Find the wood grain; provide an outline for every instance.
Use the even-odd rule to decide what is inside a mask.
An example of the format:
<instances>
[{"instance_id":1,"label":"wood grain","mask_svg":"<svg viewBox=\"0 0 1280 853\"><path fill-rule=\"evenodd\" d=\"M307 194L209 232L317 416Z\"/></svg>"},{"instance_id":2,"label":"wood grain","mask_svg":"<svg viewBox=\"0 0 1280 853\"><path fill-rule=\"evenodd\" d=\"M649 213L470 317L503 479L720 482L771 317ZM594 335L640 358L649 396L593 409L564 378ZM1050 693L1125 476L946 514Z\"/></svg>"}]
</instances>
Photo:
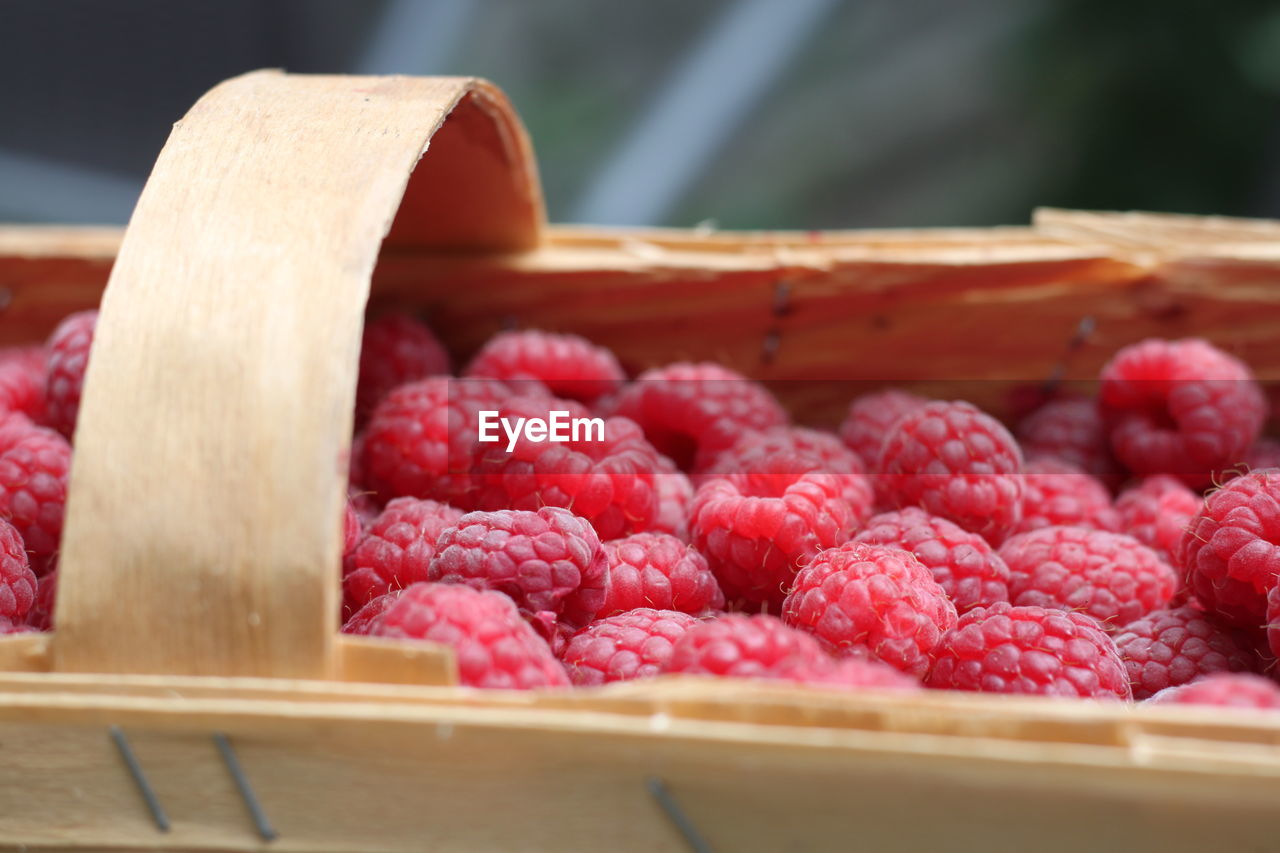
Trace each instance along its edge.
<instances>
[{"instance_id":1,"label":"wood grain","mask_svg":"<svg viewBox=\"0 0 1280 853\"><path fill-rule=\"evenodd\" d=\"M379 245L390 229L402 244L516 250L533 246L541 225L541 205L523 134L501 95L478 80L316 77L259 72L230 80L211 91L176 125L138 202L106 289L80 412L61 560L53 662L58 670L329 677L335 674L339 540L362 314ZM392 229L393 218L428 141L451 112L458 128L418 175L434 185L408 191L410 222ZM474 177L487 204L479 210L460 176Z\"/></svg>"},{"instance_id":2,"label":"wood grain","mask_svg":"<svg viewBox=\"0 0 1280 853\"><path fill-rule=\"evenodd\" d=\"M263 849L209 739L214 730L227 733L279 837L269 849L371 851L509 849L682 850L681 841L644 789L647 778L660 777L717 850L846 849L852 838L872 850L974 849L1063 851L1085 849L1269 849L1280 779L1276 745L1179 741L1147 744L1022 742L892 731L711 721L662 714L641 716L559 709L323 702L251 701L0 693L0 740L7 748L0 774L0 801L25 804L0 815L4 844L152 849ZM169 835L157 834L106 736L106 724L122 725L175 826Z\"/></svg>"}]
</instances>

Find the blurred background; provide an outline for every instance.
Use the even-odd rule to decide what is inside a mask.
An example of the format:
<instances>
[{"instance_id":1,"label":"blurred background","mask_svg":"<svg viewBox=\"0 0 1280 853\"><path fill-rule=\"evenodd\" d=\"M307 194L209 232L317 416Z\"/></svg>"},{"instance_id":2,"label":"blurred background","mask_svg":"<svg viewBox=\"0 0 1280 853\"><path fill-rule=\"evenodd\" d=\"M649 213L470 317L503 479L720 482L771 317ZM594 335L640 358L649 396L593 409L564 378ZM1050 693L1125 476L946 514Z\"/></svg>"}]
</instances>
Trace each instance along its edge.
<instances>
[{"instance_id":1,"label":"blurred background","mask_svg":"<svg viewBox=\"0 0 1280 853\"><path fill-rule=\"evenodd\" d=\"M1280 4L1272 2L1117 2L1110 0L733 0L351 0L0 0L0 221L124 223L171 125L201 93L223 78L261 66L320 72L482 75L507 90L533 135L553 221L746 228L831 228L1025 223L1035 205L1280 217Z\"/></svg>"}]
</instances>

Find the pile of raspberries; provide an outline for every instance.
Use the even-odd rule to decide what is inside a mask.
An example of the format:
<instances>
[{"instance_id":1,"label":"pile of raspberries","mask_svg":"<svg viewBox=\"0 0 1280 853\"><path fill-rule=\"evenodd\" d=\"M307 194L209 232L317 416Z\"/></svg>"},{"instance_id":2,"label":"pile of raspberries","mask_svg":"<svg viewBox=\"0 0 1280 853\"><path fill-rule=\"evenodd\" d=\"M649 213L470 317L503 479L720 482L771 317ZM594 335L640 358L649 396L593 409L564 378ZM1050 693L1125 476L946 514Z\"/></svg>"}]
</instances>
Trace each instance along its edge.
<instances>
[{"instance_id":1,"label":"pile of raspberries","mask_svg":"<svg viewBox=\"0 0 1280 853\"><path fill-rule=\"evenodd\" d=\"M411 315L390 312L367 321L360 364L348 503L342 527L343 632L450 645L465 686L521 689L584 686L676 673L776 680L836 690L947 689L1097 699L1280 708L1280 688L1271 676L1280 646L1280 444L1262 436L1269 406L1247 365L1203 340L1148 340L1119 350L1101 372L1095 395L1063 390L1045 397L1010 430L968 402L926 399L898 388L856 397L836 432L797 426L766 387L716 363L674 363L630 376L611 352L578 336L523 330L498 334L456 375L432 330ZM71 444L97 313L68 316L45 346L0 350L0 631L49 630ZM599 419L600 429L553 442L531 430L480 442L481 413L515 423L562 416Z\"/></svg>"}]
</instances>

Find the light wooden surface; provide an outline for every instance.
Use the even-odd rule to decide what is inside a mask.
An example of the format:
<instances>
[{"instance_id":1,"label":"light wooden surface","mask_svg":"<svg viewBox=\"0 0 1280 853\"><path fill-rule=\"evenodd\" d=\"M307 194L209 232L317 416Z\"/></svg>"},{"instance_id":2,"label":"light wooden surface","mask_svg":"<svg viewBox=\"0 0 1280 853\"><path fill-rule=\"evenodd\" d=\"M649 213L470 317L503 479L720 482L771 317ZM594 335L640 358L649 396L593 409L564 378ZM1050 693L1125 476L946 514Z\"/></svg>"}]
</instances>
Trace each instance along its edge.
<instances>
[{"instance_id":1,"label":"light wooden surface","mask_svg":"<svg viewBox=\"0 0 1280 853\"><path fill-rule=\"evenodd\" d=\"M175 687L168 696L92 695L81 690L37 693L7 681L0 684L0 735L8 747L0 773L0 802L25 804L0 816L4 844L20 838L33 847L118 846L143 849L264 849L209 739L212 732L227 733L279 837L269 850L682 850L681 842L645 790L646 778L659 776L717 850L849 850L960 850L1269 850L1280 777L1275 731L1252 731L1245 713L1238 743L1152 736L1106 739L1088 728L1089 707L1077 711L1076 738L1015 740L974 731L924 733L903 729L757 721L748 702L740 720L706 720L670 709L645 713L576 709L504 694L469 703L210 698ZM106 734L107 725L122 726L175 826L169 835L157 833ZM973 718L982 719L982 697L973 698ZM871 694L851 703L875 704ZM731 699L738 685L722 684Z\"/></svg>"},{"instance_id":2,"label":"light wooden surface","mask_svg":"<svg viewBox=\"0 0 1280 853\"><path fill-rule=\"evenodd\" d=\"M372 271L384 234L403 246L521 250L535 244L541 224L540 198L524 134L500 93L477 80L315 77L259 72L230 80L211 91L174 128L136 207L105 292L79 417L61 560L53 664L58 670L326 677L334 675L341 517L362 317ZM454 113L425 166L413 171L433 134ZM406 200L401 225L391 226L403 196Z\"/></svg>"},{"instance_id":3,"label":"light wooden surface","mask_svg":"<svg viewBox=\"0 0 1280 853\"><path fill-rule=\"evenodd\" d=\"M1202 335L1248 360L1265 378L1280 378L1280 323L1277 318L1280 223L1158 215L1079 213L1080 225L1062 211L1042 211L1032 228L836 232L815 238L799 233L736 234L552 227L543 245L531 252L452 256L387 249L374 272L373 299L423 308L445 341L463 359L497 329L512 325L578 332L612 347L629 370L638 371L676 359L717 359L772 383L772 388L802 422L836 424L849 398L883 384L909 384L926 394L966 397L1005 414L1013 381L1038 382L1055 370L1082 317L1094 317L1097 331L1066 363L1068 378L1091 380L1116 347L1150 336ZM63 287L83 303L100 289L104 270L79 259L101 251L98 241L60 258L61 276L45 268L42 280ZM10 243L46 243L37 230L8 229ZM33 285L28 310L51 325L59 315L42 307ZM9 257L0 264L33 264L31 258ZM0 323L0 339L18 333ZM713 314L722 320L709 326L700 319Z\"/></svg>"}]
</instances>

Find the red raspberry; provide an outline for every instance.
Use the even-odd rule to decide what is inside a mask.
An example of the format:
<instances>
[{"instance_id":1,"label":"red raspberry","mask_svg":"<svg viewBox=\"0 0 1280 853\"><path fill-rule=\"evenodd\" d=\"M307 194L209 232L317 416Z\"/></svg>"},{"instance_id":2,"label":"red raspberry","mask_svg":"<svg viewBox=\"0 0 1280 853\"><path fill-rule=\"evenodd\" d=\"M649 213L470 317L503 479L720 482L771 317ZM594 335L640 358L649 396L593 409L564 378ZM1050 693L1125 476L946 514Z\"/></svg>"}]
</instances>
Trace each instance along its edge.
<instances>
[{"instance_id":1,"label":"red raspberry","mask_svg":"<svg viewBox=\"0 0 1280 853\"><path fill-rule=\"evenodd\" d=\"M872 657L918 677L928 670L932 652L944 632L956 624L957 611L929 570L907 550L855 542L823 552L797 574L793 588L782 605L784 623L811 632L841 656Z\"/></svg>"},{"instance_id":2,"label":"red raspberry","mask_svg":"<svg viewBox=\"0 0 1280 853\"><path fill-rule=\"evenodd\" d=\"M1280 687L1270 680L1259 675L1247 673L1219 673L1201 678L1188 684L1166 688L1153 696L1147 701L1158 704L1185 704L1268 710L1280 708Z\"/></svg>"},{"instance_id":3,"label":"red raspberry","mask_svg":"<svg viewBox=\"0 0 1280 853\"><path fill-rule=\"evenodd\" d=\"M1053 458L1040 458L1029 461L1024 467L1025 483L1021 520L1013 532L1022 533L1050 526L1073 525L1106 531L1119 530L1119 522L1109 492L1102 482L1073 465Z\"/></svg>"},{"instance_id":4,"label":"red raspberry","mask_svg":"<svg viewBox=\"0 0 1280 853\"><path fill-rule=\"evenodd\" d=\"M1102 370L1099 403L1110 425L1110 442L1119 461L1137 474L1174 474L1194 487L1209 484L1215 473L1239 464L1259 433L1266 415L1265 398L1247 366L1201 339L1174 341L1152 339L1121 349Z\"/></svg>"},{"instance_id":5,"label":"red raspberry","mask_svg":"<svg viewBox=\"0 0 1280 853\"><path fill-rule=\"evenodd\" d=\"M0 635L7 635L37 632L37 629L26 623L20 622L16 623L6 619L0 618Z\"/></svg>"},{"instance_id":6,"label":"red raspberry","mask_svg":"<svg viewBox=\"0 0 1280 853\"><path fill-rule=\"evenodd\" d=\"M1009 599L1013 605L1077 610L1087 614L1109 628L1120 627L1168 604L1177 590L1177 574L1155 552L1129 536L1080 527L1056 526L1043 528L1012 537L999 548L999 553L1010 569Z\"/></svg>"},{"instance_id":7,"label":"red raspberry","mask_svg":"<svg viewBox=\"0 0 1280 853\"><path fill-rule=\"evenodd\" d=\"M1074 465L1083 471L1110 483L1119 474L1119 468L1111 452L1107 428L1096 401L1091 399L1062 399L1049 402L1039 408L1019 424L1016 431L1027 459L1047 457Z\"/></svg>"},{"instance_id":8,"label":"red raspberry","mask_svg":"<svg viewBox=\"0 0 1280 853\"><path fill-rule=\"evenodd\" d=\"M1144 479L1136 486L1126 490L1116 499L1115 508L1119 521L1118 529L1132 536L1154 550L1171 565L1176 565L1175 559L1184 533L1203 504L1203 499L1177 479L1167 475L1156 475Z\"/></svg>"},{"instance_id":9,"label":"red raspberry","mask_svg":"<svg viewBox=\"0 0 1280 853\"><path fill-rule=\"evenodd\" d=\"M45 376L47 368L48 350L44 345L40 344L26 345L0 347L0 366L19 365L31 373L42 378Z\"/></svg>"},{"instance_id":10,"label":"red raspberry","mask_svg":"<svg viewBox=\"0 0 1280 853\"><path fill-rule=\"evenodd\" d=\"M70 315L57 326L48 343L47 375L45 389L45 422L68 438L73 435L79 407L83 382L89 358L98 313L96 309Z\"/></svg>"},{"instance_id":11,"label":"red raspberry","mask_svg":"<svg viewBox=\"0 0 1280 853\"><path fill-rule=\"evenodd\" d=\"M60 435L54 431L37 425L25 414L18 412L0 413L0 454L6 452L21 440L33 434Z\"/></svg>"},{"instance_id":12,"label":"red raspberry","mask_svg":"<svg viewBox=\"0 0 1280 853\"><path fill-rule=\"evenodd\" d=\"M887 664L871 659L845 658L829 662L824 661L817 665L802 663L785 669L784 674L789 679L805 685L859 690L872 689L903 691L912 691L922 689L920 681Z\"/></svg>"},{"instance_id":13,"label":"red raspberry","mask_svg":"<svg viewBox=\"0 0 1280 853\"><path fill-rule=\"evenodd\" d=\"M22 622L30 610L36 597L37 583L36 577L30 566L24 543L18 531L9 523L0 520L0 618L17 623Z\"/></svg>"},{"instance_id":14,"label":"red raspberry","mask_svg":"<svg viewBox=\"0 0 1280 853\"><path fill-rule=\"evenodd\" d=\"M797 570L822 550L846 542L862 516L869 510L869 499L856 509L849 503L846 492L857 475L839 475L814 470L816 463L802 457L783 458L781 454L769 459L768 471L729 474L711 479L698 488L689 516L693 544L705 555L728 600L778 608Z\"/></svg>"},{"instance_id":15,"label":"red raspberry","mask_svg":"<svg viewBox=\"0 0 1280 853\"><path fill-rule=\"evenodd\" d=\"M813 637L788 627L776 617L761 614L752 616L728 614L691 627L676 642L661 672L748 678L792 679L792 673L806 673L830 667L829 657Z\"/></svg>"},{"instance_id":16,"label":"red raspberry","mask_svg":"<svg viewBox=\"0 0 1280 853\"><path fill-rule=\"evenodd\" d=\"M608 578L608 560L595 532L586 521L561 508L545 507L536 512L512 510L468 513L440 535L428 570L429 580L493 589L508 594L530 617L542 620L538 613L554 614L571 627L581 627L594 620L604 602Z\"/></svg>"},{"instance_id":17,"label":"red raspberry","mask_svg":"<svg viewBox=\"0 0 1280 853\"><path fill-rule=\"evenodd\" d=\"M516 509L535 510L543 506L566 507L590 522L602 538L616 538L652 528L657 522L660 506L655 479L660 468L658 454L646 440L639 426L626 418L603 418L602 441L588 429L576 441L538 442L520 437L509 452L505 437L500 443L481 446L472 467L475 492L468 506L482 510ZM540 412L535 416L547 420L555 405L539 399ZM508 417L509 405L498 410Z\"/></svg>"},{"instance_id":18,"label":"red raspberry","mask_svg":"<svg viewBox=\"0 0 1280 853\"><path fill-rule=\"evenodd\" d=\"M0 517L9 521L21 535L28 551L39 557L51 555L57 550L61 533L72 448L62 436L51 431L41 430L22 439L0 457Z\"/></svg>"},{"instance_id":19,"label":"red raspberry","mask_svg":"<svg viewBox=\"0 0 1280 853\"><path fill-rule=\"evenodd\" d=\"M47 631L52 630L57 591L57 565L38 577L35 598L30 609L27 614L27 624L37 631Z\"/></svg>"},{"instance_id":20,"label":"red raspberry","mask_svg":"<svg viewBox=\"0 0 1280 853\"><path fill-rule=\"evenodd\" d=\"M1115 635L1114 642L1125 664L1135 699L1144 699L1165 688L1187 683L1201 676L1216 672L1255 672L1259 661L1251 639L1243 631L1220 626L1195 606L1185 605L1177 608L1157 611L1127 625Z\"/></svg>"},{"instance_id":21,"label":"red raspberry","mask_svg":"<svg viewBox=\"0 0 1280 853\"><path fill-rule=\"evenodd\" d=\"M364 435L364 479L383 501L399 496L427 498L458 504L464 503L471 484L469 472L473 449L478 437L478 412L483 409L496 410L500 402L509 392L501 383L477 380L450 380L439 376L404 384L388 394L375 409Z\"/></svg>"},{"instance_id":22,"label":"red raspberry","mask_svg":"<svg viewBox=\"0 0 1280 853\"><path fill-rule=\"evenodd\" d=\"M603 547L609 562L608 587L605 602L600 611L605 616L642 608L673 610L695 615L723 609L725 602L723 594L704 556L674 536L657 533L640 533L621 539L604 542Z\"/></svg>"},{"instance_id":23,"label":"red raspberry","mask_svg":"<svg viewBox=\"0 0 1280 853\"><path fill-rule=\"evenodd\" d=\"M1230 624L1250 630L1264 624L1266 607L1265 596L1280 574L1280 469L1262 469L1233 479L1207 496L1200 511L1191 521L1180 545L1179 560L1188 587L1206 609L1217 614Z\"/></svg>"},{"instance_id":24,"label":"red raspberry","mask_svg":"<svg viewBox=\"0 0 1280 853\"><path fill-rule=\"evenodd\" d=\"M628 417L640 425L651 443L684 470L700 470L709 466L721 452L731 447L743 432L766 429L787 423L787 416L776 400L763 386L719 365L678 363L645 372L635 381L621 390L610 406L612 414Z\"/></svg>"},{"instance_id":25,"label":"red raspberry","mask_svg":"<svg viewBox=\"0 0 1280 853\"><path fill-rule=\"evenodd\" d=\"M928 403L927 399L905 391L890 389L861 396L853 400L839 429L840 436L845 444L857 454L867 468L873 468L878 463L880 450L884 439L890 428L903 416L916 411Z\"/></svg>"},{"instance_id":26,"label":"red raspberry","mask_svg":"<svg viewBox=\"0 0 1280 853\"><path fill-rule=\"evenodd\" d=\"M344 509L343 528L343 556L345 557L351 553L358 544L363 532L363 525L358 511L354 502L349 498Z\"/></svg>"},{"instance_id":27,"label":"red raspberry","mask_svg":"<svg viewBox=\"0 0 1280 853\"><path fill-rule=\"evenodd\" d=\"M552 333L530 330L499 333L488 340L467 368L465 375L482 378L509 380L516 383L531 380L537 381L553 395L590 403L618 389L626 379L625 373L611 352L577 335Z\"/></svg>"},{"instance_id":28,"label":"red raspberry","mask_svg":"<svg viewBox=\"0 0 1280 853\"><path fill-rule=\"evenodd\" d=\"M1000 423L966 402L933 402L900 418L885 438L877 470L887 496L897 508L915 505L952 521L963 528L997 541L1015 527L1020 517L1023 490L1022 457L1016 442Z\"/></svg>"},{"instance_id":29,"label":"red raspberry","mask_svg":"<svg viewBox=\"0 0 1280 853\"><path fill-rule=\"evenodd\" d=\"M668 533L684 541L688 541L690 537L688 527L689 509L694 497L694 489L689 478L675 467L674 463L665 456L660 456L655 476L655 487L658 499L658 512L653 525L653 531Z\"/></svg>"},{"instance_id":30,"label":"red raspberry","mask_svg":"<svg viewBox=\"0 0 1280 853\"><path fill-rule=\"evenodd\" d=\"M380 596L375 597L368 603L348 615L341 629L342 633L357 635L367 635L385 611L394 603L404 590L400 588L396 588Z\"/></svg>"},{"instance_id":31,"label":"red raspberry","mask_svg":"<svg viewBox=\"0 0 1280 853\"><path fill-rule=\"evenodd\" d=\"M1280 583L1270 589L1267 598L1267 615L1266 634L1269 647L1273 656L1280 659Z\"/></svg>"},{"instance_id":32,"label":"red raspberry","mask_svg":"<svg viewBox=\"0 0 1280 853\"><path fill-rule=\"evenodd\" d=\"M703 479L716 475L736 473L753 464L753 460L762 456L770 457L779 454L795 454L813 458L820 466L817 470L839 474L866 474L865 468L860 459L833 434L802 427L782 426L758 432L744 433L731 447L719 454L714 462L702 475Z\"/></svg>"},{"instance_id":33,"label":"red raspberry","mask_svg":"<svg viewBox=\"0 0 1280 853\"><path fill-rule=\"evenodd\" d=\"M30 418L43 418L45 409L45 373L42 369L39 373L18 360L0 364L0 413L9 414L21 414Z\"/></svg>"},{"instance_id":34,"label":"red raspberry","mask_svg":"<svg viewBox=\"0 0 1280 853\"><path fill-rule=\"evenodd\" d=\"M593 686L610 682L655 676L670 657L675 642L691 628L699 624L699 619L685 613L668 610L640 608L595 621L572 637L560 656L572 682L579 686Z\"/></svg>"},{"instance_id":35,"label":"red raspberry","mask_svg":"<svg viewBox=\"0 0 1280 853\"><path fill-rule=\"evenodd\" d=\"M1126 670L1113 643L1095 620L1081 613L1002 603L970 611L961 617L955 627L944 636L936 652L936 660L925 682L929 687L972 691L1130 700L1131 692Z\"/></svg>"},{"instance_id":36,"label":"red raspberry","mask_svg":"<svg viewBox=\"0 0 1280 853\"><path fill-rule=\"evenodd\" d=\"M749 433L733 448L721 454L714 465L693 479L699 486L713 478L734 475L756 475L777 477L780 485L784 485L790 475L812 472L836 475L841 485L841 496L848 502L856 520L860 521L870 515L874 504L874 493L859 460L832 437L816 431L795 427L780 427L765 432Z\"/></svg>"},{"instance_id":37,"label":"red raspberry","mask_svg":"<svg viewBox=\"0 0 1280 853\"><path fill-rule=\"evenodd\" d=\"M1241 468L1226 473L1237 475L1253 470L1280 467L1280 441L1267 438L1259 438L1246 453Z\"/></svg>"},{"instance_id":38,"label":"red raspberry","mask_svg":"<svg viewBox=\"0 0 1280 853\"><path fill-rule=\"evenodd\" d=\"M987 541L977 534L966 531L949 521L913 507L879 515L870 519L854 541L870 544L889 546L911 552L932 574L934 579L950 597L959 614L976 607L1008 600L1009 569Z\"/></svg>"},{"instance_id":39,"label":"red raspberry","mask_svg":"<svg viewBox=\"0 0 1280 853\"><path fill-rule=\"evenodd\" d=\"M425 377L449 373L449 357L442 344L425 324L407 314L391 313L366 322L363 333L356 398L356 420L358 425L363 423L382 399L396 387Z\"/></svg>"},{"instance_id":40,"label":"red raspberry","mask_svg":"<svg viewBox=\"0 0 1280 853\"><path fill-rule=\"evenodd\" d=\"M521 617L510 599L499 593L472 589L461 585L417 583L384 600L376 599L355 615L348 625L348 632L381 637L428 641L450 646L455 652L461 685L471 687L509 689L526 689L568 686L568 676L547 645ZM377 615L366 616L367 609L372 609Z\"/></svg>"},{"instance_id":41,"label":"red raspberry","mask_svg":"<svg viewBox=\"0 0 1280 853\"><path fill-rule=\"evenodd\" d=\"M367 534L363 536L344 562L343 586L349 609L353 611L391 590L403 588L415 582L428 580L428 566L436 553L436 543L443 532L457 524L464 514L460 511L438 502L405 497L392 500L374 520Z\"/></svg>"}]
</instances>

